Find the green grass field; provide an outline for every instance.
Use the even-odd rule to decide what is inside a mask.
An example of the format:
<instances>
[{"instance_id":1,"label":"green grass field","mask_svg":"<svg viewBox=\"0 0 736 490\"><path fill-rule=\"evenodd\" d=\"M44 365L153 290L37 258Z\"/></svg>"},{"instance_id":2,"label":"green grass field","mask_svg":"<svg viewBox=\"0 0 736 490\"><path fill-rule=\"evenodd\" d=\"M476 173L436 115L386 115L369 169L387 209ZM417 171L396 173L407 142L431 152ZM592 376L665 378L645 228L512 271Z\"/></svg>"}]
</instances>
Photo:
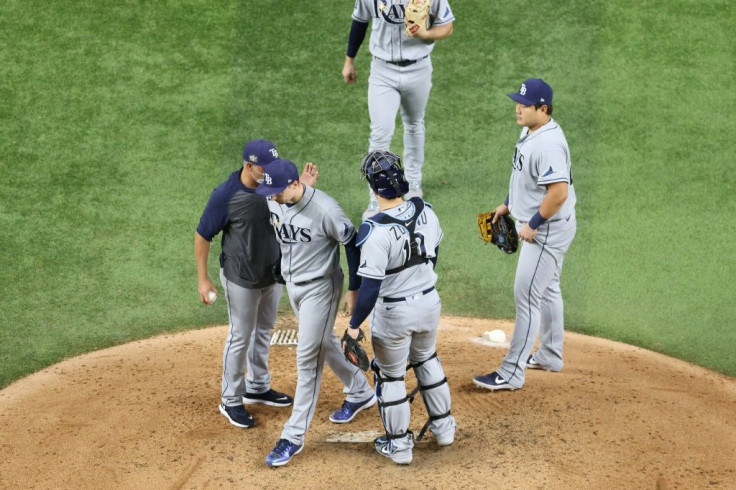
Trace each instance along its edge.
<instances>
[{"instance_id":1,"label":"green grass field","mask_svg":"<svg viewBox=\"0 0 736 490\"><path fill-rule=\"evenodd\" d=\"M240 152L247 139L263 137L275 140L282 154L300 164L313 160L321 169L320 187L338 199L356 222L367 201L366 187L359 179L357 160L367 147L368 121L366 95L369 58L366 41L358 56L358 84L346 86L340 75L353 2L110 2L49 2L6 0L0 8L0 101L0 251L0 386L69 356L155 334L226 323L224 301L207 308L198 302L191 238L210 191L241 163ZM566 259L563 280L568 330L639 344L736 377L736 303L736 245L731 237L736 209L734 82L736 7L727 1L534 2L538 16L521 15L516 2L453 1L456 34L436 46L434 84L427 115L425 195L441 217L446 236L438 269L445 313L481 317L513 318L512 284L516 260L482 244L475 229L475 213L496 206L506 195L511 154L518 131L507 94L529 76L543 77L555 88L555 115L570 140L578 199L579 233ZM216 277L216 245L211 253L212 277ZM400 129L393 150L401 153Z\"/></svg>"}]
</instances>

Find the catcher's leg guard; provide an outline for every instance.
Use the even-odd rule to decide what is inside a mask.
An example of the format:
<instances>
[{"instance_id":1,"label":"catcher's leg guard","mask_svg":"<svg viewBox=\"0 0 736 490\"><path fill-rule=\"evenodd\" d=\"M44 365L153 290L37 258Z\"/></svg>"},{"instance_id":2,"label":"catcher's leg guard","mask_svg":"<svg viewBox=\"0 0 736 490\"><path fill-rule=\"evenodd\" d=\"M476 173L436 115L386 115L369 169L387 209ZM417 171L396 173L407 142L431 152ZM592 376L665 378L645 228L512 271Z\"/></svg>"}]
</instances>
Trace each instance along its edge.
<instances>
[{"instance_id":1,"label":"catcher's leg guard","mask_svg":"<svg viewBox=\"0 0 736 490\"><path fill-rule=\"evenodd\" d=\"M374 359L371 363L371 367L374 372L375 389L382 421L387 433L376 440L376 446L385 445L383 454L390 455L395 451L411 451L413 444L413 434L408 430L410 418L410 408L409 404L410 398L406 393L405 377L389 377L382 374Z\"/></svg>"},{"instance_id":2,"label":"catcher's leg guard","mask_svg":"<svg viewBox=\"0 0 736 490\"><path fill-rule=\"evenodd\" d=\"M419 362L410 362L409 366L414 369L421 395L430 418L425 424L415 440L420 441L428 428L431 429L437 440L442 445L448 445L454 441L455 421L451 414L451 399L449 386L437 354L435 353L426 360Z\"/></svg>"}]
</instances>

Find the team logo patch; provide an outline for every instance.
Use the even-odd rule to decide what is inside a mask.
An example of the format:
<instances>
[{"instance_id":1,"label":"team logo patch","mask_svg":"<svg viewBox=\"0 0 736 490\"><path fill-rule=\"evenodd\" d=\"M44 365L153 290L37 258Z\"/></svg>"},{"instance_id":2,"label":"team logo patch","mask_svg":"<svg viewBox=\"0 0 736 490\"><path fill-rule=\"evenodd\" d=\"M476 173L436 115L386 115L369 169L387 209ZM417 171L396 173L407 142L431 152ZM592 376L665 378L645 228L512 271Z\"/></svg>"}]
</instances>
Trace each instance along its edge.
<instances>
[{"instance_id":1,"label":"team logo patch","mask_svg":"<svg viewBox=\"0 0 736 490\"><path fill-rule=\"evenodd\" d=\"M520 95L525 95L527 91L526 85L522 83L520 88L519 91Z\"/></svg>"},{"instance_id":2,"label":"team logo patch","mask_svg":"<svg viewBox=\"0 0 736 490\"><path fill-rule=\"evenodd\" d=\"M253 163L257 163L258 162L258 158L257 155L253 154L250 154L249 157L249 161Z\"/></svg>"},{"instance_id":3,"label":"team logo patch","mask_svg":"<svg viewBox=\"0 0 736 490\"><path fill-rule=\"evenodd\" d=\"M264 176L264 181L267 185L271 185L273 182L272 178L271 177L268 173L265 173Z\"/></svg>"}]
</instances>

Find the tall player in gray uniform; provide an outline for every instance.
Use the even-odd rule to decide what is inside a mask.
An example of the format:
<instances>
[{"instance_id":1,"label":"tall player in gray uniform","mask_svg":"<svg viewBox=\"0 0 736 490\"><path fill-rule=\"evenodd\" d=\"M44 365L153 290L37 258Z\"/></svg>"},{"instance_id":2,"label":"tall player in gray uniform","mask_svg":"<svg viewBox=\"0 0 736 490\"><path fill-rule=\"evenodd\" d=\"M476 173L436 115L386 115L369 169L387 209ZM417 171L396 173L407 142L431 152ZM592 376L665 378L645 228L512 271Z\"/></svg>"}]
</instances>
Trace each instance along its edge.
<instances>
[{"instance_id":1,"label":"tall player in gray uniform","mask_svg":"<svg viewBox=\"0 0 736 490\"><path fill-rule=\"evenodd\" d=\"M564 320L560 278L564 257L576 234L575 195L571 166L570 151L562 129L552 117L553 92L551 87L541 79L526 79L517 92L508 95L516 102L515 108L517 123L524 127L514 150L509 190L506 201L495 209L496 217L510 213L517 218L517 230L522 243L514 286L516 310L515 327L509 350L498 370L474 378L474 384L490 390L518 390L525 384L525 367L559 372L563 366ZM540 337L540 345L536 354L531 353L538 333Z\"/></svg>"},{"instance_id":2,"label":"tall player in gray uniform","mask_svg":"<svg viewBox=\"0 0 736 490\"><path fill-rule=\"evenodd\" d=\"M271 376L268 367L271 331L276 319L278 305L281 295L281 285L276 283L270 268L279 258L278 245L269 228L267 201L253 192L263 178L263 165L277 158L279 154L271 141L258 139L246 143L243 152L243 167L233 173L213 191L202 215L194 237L194 253L197 267L199 296L203 303L213 304L218 291L209 277L207 264L211 240L222 231L222 251L220 257L220 280L224 290L228 308L229 328L224 348L220 412L236 427L247 428L254 425L254 420L243 404L261 403L282 408L293 403L291 397L270 388Z\"/></svg>"},{"instance_id":3,"label":"tall player in gray uniform","mask_svg":"<svg viewBox=\"0 0 736 490\"><path fill-rule=\"evenodd\" d=\"M281 272L285 281L291 304L299 323L297 354L297 384L292 412L275 447L267 456L266 463L270 466L283 466L304 448L306 431L314 415L325 361L343 383L347 398L343 406L331 414L330 420L337 423L350 422L358 412L375 404L376 398L362 371L344 359L340 343L333 330L342 292L344 276L339 263L339 243L345 246L350 274L349 295L356 295L359 284L357 274L359 251L355 245L355 229L339 204L324 192L305 185L299 180L296 168L292 162L278 158L265 166L264 182L255 192L270 197L268 203L271 222L281 249Z\"/></svg>"},{"instance_id":4,"label":"tall player in gray uniform","mask_svg":"<svg viewBox=\"0 0 736 490\"><path fill-rule=\"evenodd\" d=\"M414 369L419 388L430 418L420 433L418 439L429 429L441 447L454 443L456 422L450 412L451 404L450 389L436 350L436 338L441 308L440 298L435 288L437 277L434 268L443 234L437 217L430 205L417 196L405 202L402 198L409 186L397 155L384 151L373 151L364 156L361 167L362 174L368 181L379 202L380 213L364 221L360 226L357 243L361 248L361 263L358 273L363 277L347 334L357 339L360 325L371 312L371 337L375 358L372 365L381 416L386 433L375 440L375 450L399 464L408 464L412 462L413 434L409 431L410 415L409 397L406 392L405 377L407 366Z\"/></svg>"},{"instance_id":5,"label":"tall player in gray uniform","mask_svg":"<svg viewBox=\"0 0 736 490\"><path fill-rule=\"evenodd\" d=\"M447 0L431 0L430 13L430 28L416 24L411 26L412 36L407 35L404 24L405 10L408 0L356 0L352 16L352 22L342 74L346 83L354 83L357 78L354 60L367 32L368 23L372 21L369 47L372 59L368 84L368 101L370 120L369 151L389 149L394 132L397 111L400 111L404 129L404 162L410 187L406 197L422 196L422 167L424 163L425 130L424 116L432 84L431 80L433 68L430 55L434 47L434 42L449 37L453 31L454 16ZM378 213L378 203L373 192L369 192L370 201L363 218Z\"/></svg>"}]
</instances>

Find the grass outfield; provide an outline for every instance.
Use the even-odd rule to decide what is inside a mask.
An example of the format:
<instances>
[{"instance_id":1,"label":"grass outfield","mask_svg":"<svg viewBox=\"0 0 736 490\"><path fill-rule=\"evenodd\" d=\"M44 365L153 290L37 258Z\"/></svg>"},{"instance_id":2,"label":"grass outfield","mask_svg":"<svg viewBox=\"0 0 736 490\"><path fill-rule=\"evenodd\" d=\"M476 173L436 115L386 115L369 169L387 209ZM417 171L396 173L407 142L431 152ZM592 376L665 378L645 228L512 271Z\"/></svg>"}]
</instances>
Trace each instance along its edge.
<instances>
[{"instance_id":1,"label":"grass outfield","mask_svg":"<svg viewBox=\"0 0 736 490\"><path fill-rule=\"evenodd\" d=\"M346 86L340 75L350 19L350 2L326 8L321 2L60 2L5 0L0 21L0 132L0 284L0 386L65 357L147 336L226 322L224 301L207 308L198 302L191 238L210 190L240 164L241 145L254 136L274 139L282 154L300 164L311 159L321 167L320 187L338 199L356 222L367 201L367 190L358 178L357 159L367 146L367 41L358 55L358 84ZM512 317L515 257L507 257L476 238L475 213L495 206L506 194L511 153L518 131L507 94L528 76L542 76L555 88L555 114L570 140L578 199L579 233L566 259L563 278L568 329L645 346L736 377L736 307L733 300L736 246L730 236L736 210L734 119L732 115L736 14L733 1L702 1L536 2L544 22L520 15L517 4L463 0L452 5L457 19L454 36L437 44L433 92L427 114L425 193L441 218L446 235L438 266L445 313L483 317ZM209 258L216 278L216 245ZM400 130L393 149L401 152Z\"/></svg>"}]
</instances>

